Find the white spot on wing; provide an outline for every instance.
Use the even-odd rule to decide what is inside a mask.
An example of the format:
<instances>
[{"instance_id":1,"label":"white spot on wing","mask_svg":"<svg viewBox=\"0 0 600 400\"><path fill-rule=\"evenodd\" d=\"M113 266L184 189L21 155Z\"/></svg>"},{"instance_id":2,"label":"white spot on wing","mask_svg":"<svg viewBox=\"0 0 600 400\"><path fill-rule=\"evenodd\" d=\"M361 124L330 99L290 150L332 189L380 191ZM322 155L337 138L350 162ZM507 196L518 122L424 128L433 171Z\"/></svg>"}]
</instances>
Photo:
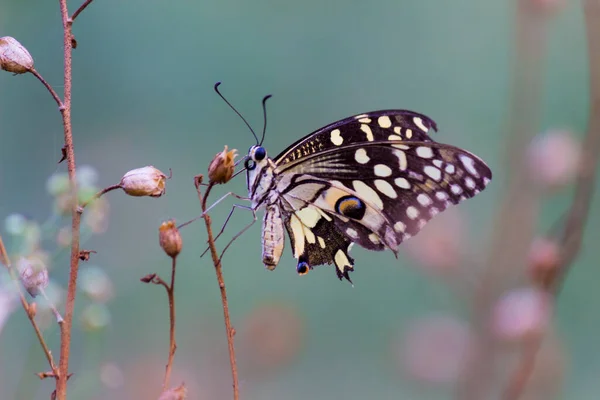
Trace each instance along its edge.
<instances>
[{"instance_id":1,"label":"white spot on wing","mask_svg":"<svg viewBox=\"0 0 600 400\"><path fill-rule=\"evenodd\" d=\"M318 235L317 239L321 248L325 249L326 245L326 244L323 238L319 236Z\"/></svg>"},{"instance_id":2,"label":"white spot on wing","mask_svg":"<svg viewBox=\"0 0 600 400\"><path fill-rule=\"evenodd\" d=\"M399 221L395 223L393 227L396 232L404 232L406 228L406 226L403 222Z\"/></svg>"},{"instance_id":3,"label":"white spot on wing","mask_svg":"<svg viewBox=\"0 0 600 400\"><path fill-rule=\"evenodd\" d=\"M436 193L436 197L440 200L446 200L448 198L448 194L447 193L443 191L440 191Z\"/></svg>"},{"instance_id":4,"label":"white spot on wing","mask_svg":"<svg viewBox=\"0 0 600 400\"><path fill-rule=\"evenodd\" d=\"M425 174L426 174L430 177L436 181L440 181L442 176L441 174L441 170L433 166L425 166L424 169Z\"/></svg>"},{"instance_id":5,"label":"white spot on wing","mask_svg":"<svg viewBox=\"0 0 600 400\"><path fill-rule=\"evenodd\" d=\"M472 178L468 177L466 177L465 180L465 186L470 189L474 189L476 187L476 183L475 182Z\"/></svg>"},{"instance_id":6,"label":"white spot on wing","mask_svg":"<svg viewBox=\"0 0 600 400\"><path fill-rule=\"evenodd\" d=\"M376 164L374 168L374 172L376 176L383 177L391 176L392 172L391 168L384 164Z\"/></svg>"},{"instance_id":7,"label":"white spot on wing","mask_svg":"<svg viewBox=\"0 0 600 400\"><path fill-rule=\"evenodd\" d=\"M423 193L422 193L417 196L417 200L421 205L426 207L433 203L432 202L431 198L427 195Z\"/></svg>"},{"instance_id":8,"label":"white spot on wing","mask_svg":"<svg viewBox=\"0 0 600 400\"><path fill-rule=\"evenodd\" d=\"M451 184L451 189L452 193L457 194L463 193L461 192L463 191L462 188L457 184L453 184L452 186Z\"/></svg>"},{"instance_id":9,"label":"white spot on wing","mask_svg":"<svg viewBox=\"0 0 600 400\"><path fill-rule=\"evenodd\" d=\"M449 174L454 174L455 172L455 166L452 164L448 164L445 168L445 172Z\"/></svg>"},{"instance_id":10,"label":"white spot on wing","mask_svg":"<svg viewBox=\"0 0 600 400\"><path fill-rule=\"evenodd\" d=\"M370 241L374 244L379 244L380 242L378 235L374 233L370 233L368 237Z\"/></svg>"},{"instance_id":11,"label":"white spot on wing","mask_svg":"<svg viewBox=\"0 0 600 400\"><path fill-rule=\"evenodd\" d=\"M394 180L395 184L399 187L403 189L410 189L411 186L407 179L403 178L404 177L399 177Z\"/></svg>"},{"instance_id":12,"label":"white spot on wing","mask_svg":"<svg viewBox=\"0 0 600 400\"><path fill-rule=\"evenodd\" d=\"M400 150L394 150L393 153L398 159L399 161L399 167L401 171L402 171L406 170L407 166L407 158L405 152Z\"/></svg>"},{"instance_id":13,"label":"white spot on wing","mask_svg":"<svg viewBox=\"0 0 600 400\"><path fill-rule=\"evenodd\" d=\"M401 132L401 127L399 126L397 126L393 128L393 131L398 134L402 133Z\"/></svg>"},{"instance_id":14,"label":"white spot on wing","mask_svg":"<svg viewBox=\"0 0 600 400\"><path fill-rule=\"evenodd\" d=\"M485 177L484 176L483 181L484 185L487 186L490 182L491 180Z\"/></svg>"},{"instance_id":15,"label":"white spot on wing","mask_svg":"<svg viewBox=\"0 0 600 400\"><path fill-rule=\"evenodd\" d=\"M367 140L369 141L373 141L374 139L373 134L370 127L369 126L365 124L361 124L360 128L366 135ZM361 122L363 121L358 121Z\"/></svg>"},{"instance_id":16,"label":"white spot on wing","mask_svg":"<svg viewBox=\"0 0 600 400\"><path fill-rule=\"evenodd\" d=\"M381 210L383 209L383 203L376 191L363 182L358 180L354 180L353 185L354 189L363 200L368 203L375 206Z\"/></svg>"},{"instance_id":17,"label":"white spot on wing","mask_svg":"<svg viewBox=\"0 0 600 400\"><path fill-rule=\"evenodd\" d=\"M424 158L429 158L433 157L433 152L431 148L423 146L421 146L416 149L416 153L419 157Z\"/></svg>"},{"instance_id":18,"label":"white spot on wing","mask_svg":"<svg viewBox=\"0 0 600 400\"><path fill-rule=\"evenodd\" d=\"M422 119L419 117L414 117L413 120L416 126L424 132L428 132L428 128L424 125Z\"/></svg>"},{"instance_id":19,"label":"white spot on wing","mask_svg":"<svg viewBox=\"0 0 600 400\"><path fill-rule=\"evenodd\" d=\"M398 141L402 140L402 137L398 135L393 135L393 134L388 136L388 140L393 141Z\"/></svg>"},{"instance_id":20,"label":"white spot on wing","mask_svg":"<svg viewBox=\"0 0 600 400\"><path fill-rule=\"evenodd\" d=\"M355 229L351 228L347 228L345 233L353 239L357 239L358 237L358 233Z\"/></svg>"},{"instance_id":21,"label":"white spot on wing","mask_svg":"<svg viewBox=\"0 0 600 400\"><path fill-rule=\"evenodd\" d=\"M293 241L294 245L294 257L297 259L303 254L305 246L305 242L304 231L303 226L300 220L292 213L290 220L290 227L291 227L294 239Z\"/></svg>"},{"instance_id":22,"label":"white spot on wing","mask_svg":"<svg viewBox=\"0 0 600 400\"><path fill-rule=\"evenodd\" d=\"M411 129L406 129L405 135L408 139L412 138L413 133Z\"/></svg>"},{"instance_id":23,"label":"white spot on wing","mask_svg":"<svg viewBox=\"0 0 600 400\"><path fill-rule=\"evenodd\" d=\"M381 179L378 179L374 181L375 187L382 193L388 197L393 199L397 198L397 194L391 184L386 181Z\"/></svg>"},{"instance_id":24,"label":"white spot on wing","mask_svg":"<svg viewBox=\"0 0 600 400\"><path fill-rule=\"evenodd\" d=\"M333 144L337 146L340 146L343 142L343 138L341 137L341 133L339 129L334 129L336 130L331 131L330 139Z\"/></svg>"},{"instance_id":25,"label":"white spot on wing","mask_svg":"<svg viewBox=\"0 0 600 400\"><path fill-rule=\"evenodd\" d=\"M367 124L371 123L371 119L369 118L362 118L358 120L360 121L358 122Z\"/></svg>"},{"instance_id":26,"label":"white spot on wing","mask_svg":"<svg viewBox=\"0 0 600 400\"><path fill-rule=\"evenodd\" d=\"M382 116L378 118L378 123L381 128L387 128L391 127L392 123L389 117L387 116Z\"/></svg>"},{"instance_id":27,"label":"white spot on wing","mask_svg":"<svg viewBox=\"0 0 600 400\"><path fill-rule=\"evenodd\" d=\"M321 215L314 206L308 206L304 208L295 212L296 215L304 225L311 228L315 227L317 223L320 219Z\"/></svg>"},{"instance_id":28,"label":"white spot on wing","mask_svg":"<svg viewBox=\"0 0 600 400\"><path fill-rule=\"evenodd\" d=\"M473 159L470 157L464 155L460 155L459 157L466 169L471 175L478 177L479 175L475 167L475 163Z\"/></svg>"},{"instance_id":29,"label":"white spot on wing","mask_svg":"<svg viewBox=\"0 0 600 400\"><path fill-rule=\"evenodd\" d=\"M419 214L419 212L417 208L413 206L409 206L406 210L406 213L409 218L414 220L414 219L418 218Z\"/></svg>"},{"instance_id":30,"label":"white spot on wing","mask_svg":"<svg viewBox=\"0 0 600 400\"><path fill-rule=\"evenodd\" d=\"M367 114L361 114L354 117L354 118L358 120L362 119L363 118L367 117Z\"/></svg>"},{"instance_id":31,"label":"white spot on wing","mask_svg":"<svg viewBox=\"0 0 600 400\"><path fill-rule=\"evenodd\" d=\"M356 150L355 155L355 160L360 164L365 164L369 162L371 160L370 159L367 154L365 149L364 148L360 148Z\"/></svg>"}]
</instances>

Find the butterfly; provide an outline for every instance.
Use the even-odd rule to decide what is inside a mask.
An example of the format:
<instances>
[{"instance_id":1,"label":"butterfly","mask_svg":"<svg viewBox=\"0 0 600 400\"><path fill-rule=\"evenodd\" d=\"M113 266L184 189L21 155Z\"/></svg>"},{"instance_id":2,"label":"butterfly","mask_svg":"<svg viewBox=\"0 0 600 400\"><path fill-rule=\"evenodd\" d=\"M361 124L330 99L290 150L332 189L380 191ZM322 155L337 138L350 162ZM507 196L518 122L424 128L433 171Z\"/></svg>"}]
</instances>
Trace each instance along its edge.
<instances>
[{"instance_id":1,"label":"butterfly","mask_svg":"<svg viewBox=\"0 0 600 400\"><path fill-rule=\"evenodd\" d=\"M352 282L348 273L354 270L354 259L348 254L353 244L375 251L390 250L397 256L400 244L417 234L430 219L450 206L472 197L481 192L492 179L492 171L478 156L460 148L436 142L428 135L431 130L437 131L436 123L425 115L406 110L379 110L349 117L327 125L298 140L273 158L269 157L266 149L262 144L264 137L250 148L244 161L248 193L252 211L265 210L262 225L262 260L267 269L274 270L283 255L286 231L289 237L298 275L304 275L318 265L333 264L337 277Z\"/></svg>"}]
</instances>

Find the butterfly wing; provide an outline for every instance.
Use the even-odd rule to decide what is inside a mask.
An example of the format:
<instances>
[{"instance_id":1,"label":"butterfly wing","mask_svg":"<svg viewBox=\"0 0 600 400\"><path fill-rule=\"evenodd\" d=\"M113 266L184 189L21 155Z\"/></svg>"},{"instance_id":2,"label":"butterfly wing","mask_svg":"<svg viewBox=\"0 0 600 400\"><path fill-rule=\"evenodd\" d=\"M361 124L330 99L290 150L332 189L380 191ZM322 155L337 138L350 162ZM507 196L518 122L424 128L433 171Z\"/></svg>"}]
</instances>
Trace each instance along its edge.
<instances>
[{"instance_id":1,"label":"butterfly wing","mask_svg":"<svg viewBox=\"0 0 600 400\"><path fill-rule=\"evenodd\" d=\"M284 178L280 193L285 202L286 226L293 244L294 255L302 265L310 268L318 264L335 263L338 277L348 279L348 272L353 269L353 260L348 254L351 242L371 250L391 249L396 254L399 244L414 235L434 216L447 208L479 193L491 180L491 171L480 158L464 150L432 141L426 134L425 128L436 126L431 120L423 116L405 111L394 111L390 117L385 111L348 118L317 131L276 157L277 173ZM309 147L327 140L331 142L314 152ZM406 133L398 139L391 137L397 131ZM408 129L421 129L406 137Z\"/></svg>"},{"instance_id":2,"label":"butterfly wing","mask_svg":"<svg viewBox=\"0 0 600 400\"><path fill-rule=\"evenodd\" d=\"M427 116L407 110L380 110L348 117L319 129L292 144L275 158L276 163L280 166L330 149L357 143L386 141L391 140L418 141L433 141L427 134L431 129L437 131L437 124Z\"/></svg>"}]
</instances>

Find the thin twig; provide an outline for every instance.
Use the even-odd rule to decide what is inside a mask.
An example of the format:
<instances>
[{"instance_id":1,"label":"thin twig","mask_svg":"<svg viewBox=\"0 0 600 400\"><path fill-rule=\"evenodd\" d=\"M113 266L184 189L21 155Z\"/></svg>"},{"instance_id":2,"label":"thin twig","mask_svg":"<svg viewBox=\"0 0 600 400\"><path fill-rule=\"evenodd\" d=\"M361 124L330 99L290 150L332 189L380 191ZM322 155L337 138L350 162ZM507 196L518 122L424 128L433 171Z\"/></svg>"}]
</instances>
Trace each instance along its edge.
<instances>
[{"instance_id":1,"label":"thin twig","mask_svg":"<svg viewBox=\"0 0 600 400\"><path fill-rule=\"evenodd\" d=\"M203 197L200 189L201 185L197 184L197 190L203 213L207 232L209 246L220 290L227 337L231 370L232 376L233 396L234 400L239 400L239 385L235 352L234 341L234 331L231 325L226 290L222 271L222 267L215 244L212 230L211 219L209 215L205 213L207 209L207 199L214 184L209 182L206 192Z\"/></svg>"},{"instance_id":2,"label":"thin twig","mask_svg":"<svg viewBox=\"0 0 600 400\"><path fill-rule=\"evenodd\" d=\"M59 108L63 107L63 104L60 98L56 92L52 87L39 73L35 68L32 68L28 71L32 74L45 86L59 107Z\"/></svg>"},{"instance_id":3,"label":"thin twig","mask_svg":"<svg viewBox=\"0 0 600 400\"><path fill-rule=\"evenodd\" d=\"M584 12L588 41L590 81L590 119L587 133L582 146L583 151L580 170L577 178L574 198L568 214L561 243L561 258L559 266L546 282L544 289L555 297L581 247L582 238L594 192L595 184L596 169L600 159L600 13L600 0L587 0L584 5ZM534 370L536 358L543 341L543 335L538 335L525 348L516 369L510 378L502 398L506 400L515 400L521 397Z\"/></svg>"},{"instance_id":4,"label":"thin twig","mask_svg":"<svg viewBox=\"0 0 600 400\"><path fill-rule=\"evenodd\" d=\"M166 365L163 386L163 392L169 390L169 383L173 365L174 358L177 346L175 336L176 319L175 308L175 300L174 296L176 267L176 257L172 257L172 263L171 282L169 286L158 276L154 279L160 279L167 292L169 304L170 326L170 340L168 361Z\"/></svg>"},{"instance_id":5,"label":"thin twig","mask_svg":"<svg viewBox=\"0 0 600 400\"><path fill-rule=\"evenodd\" d=\"M73 14L71 17L71 23L88 7L93 0L86 0Z\"/></svg>"},{"instance_id":6,"label":"thin twig","mask_svg":"<svg viewBox=\"0 0 600 400\"><path fill-rule=\"evenodd\" d=\"M116 184L118 185L113 185L105 188L100 191L93 196L88 200L80 205L81 210L83 209L92 202L98 199L105 194L111 191L122 188L120 184Z\"/></svg>"},{"instance_id":7,"label":"thin twig","mask_svg":"<svg viewBox=\"0 0 600 400\"><path fill-rule=\"evenodd\" d=\"M20 300L23 308L34 329L39 342L44 352L53 374L56 376L58 370L56 366L50 350L44 339L40 329L36 322L34 313L24 294L18 278L8 255L1 236L0 237L0 260L6 267L19 294Z\"/></svg>"},{"instance_id":8,"label":"thin twig","mask_svg":"<svg viewBox=\"0 0 600 400\"><path fill-rule=\"evenodd\" d=\"M63 31L64 61L64 84L63 105L60 109L62 115L64 132L64 138L67 160L67 165L72 208L71 247L69 277L64 317L64 321L61 325L59 372L56 378L56 400L67 400L67 381L69 373L69 361L73 315L76 293L77 280L79 264L80 230L81 213L79 211L76 177L76 164L72 131L71 114L72 72L72 48L73 44L72 29L72 20L69 16L67 0L59 0Z\"/></svg>"}]
</instances>

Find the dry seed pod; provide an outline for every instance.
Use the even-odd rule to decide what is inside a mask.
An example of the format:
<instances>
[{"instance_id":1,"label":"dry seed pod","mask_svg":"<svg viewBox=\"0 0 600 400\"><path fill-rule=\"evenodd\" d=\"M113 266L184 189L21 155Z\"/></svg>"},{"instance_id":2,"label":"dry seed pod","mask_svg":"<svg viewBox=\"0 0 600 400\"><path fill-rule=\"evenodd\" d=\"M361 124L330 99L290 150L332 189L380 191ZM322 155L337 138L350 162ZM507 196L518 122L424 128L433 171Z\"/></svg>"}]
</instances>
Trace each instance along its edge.
<instances>
[{"instance_id":1,"label":"dry seed pod","mask_svg":"<svg viewBox=\"0 0 600 400\"><path fill-rule=\"evenodd\" d=\"M159 241L160 245L167 255L174 258L179 254L182 248L182 239L179 231L176 225L174 220L170 220L162 223L159 228Z\"/></svg>"},{"instance_id":2,"label":"dry seed pod","mask_svg":"<svg viewBox=\"0 0 600 400\"><path fill-rule=\"evenodd\" d=\"M228 146L226 145L221 153L217 153L209 165L208 171L209 181L218 184L223 184L229 181L232 177L234 172L235 166L234 160L237 155L237 150L235 149L228 151Z\"/></svg>"},{"instance_id":3,"label":"dry seed pod","mask_svg":"<svg viewBox=\"0 0 600 400\"><path fill-rule=\"evenodd\" d=\"M164 173L152 166L141 167L127 172L121 180L120 185L123 190L130 196L140 196L161 197L165 192L165 184L167 176Z\"/></svg>"},{"instance_id":4,"label":"dry seed pod","mask_svg":"<svg viewBox=\"0 0 600 400\"><path fill-rule=\"evenodd\" d=\"M20 74L28 72L33 68L34 62L32 57L25 47L11 36L0 37L0 69L17 74Z\"/></svg>"},{"instance_id":5,"label":"dry seed pod","mask_svg":"<svg viewBox=\"0 0 600 400\"><path fill-rule=\"evenodd\" d=\"M19 276L24 287L32 297L36 297L44 288L48 286L49 278L48 271L45 265L40 261L34 262L31 260L24 257L20 257L16 265Z\"/></svg>"}]
</instances>

